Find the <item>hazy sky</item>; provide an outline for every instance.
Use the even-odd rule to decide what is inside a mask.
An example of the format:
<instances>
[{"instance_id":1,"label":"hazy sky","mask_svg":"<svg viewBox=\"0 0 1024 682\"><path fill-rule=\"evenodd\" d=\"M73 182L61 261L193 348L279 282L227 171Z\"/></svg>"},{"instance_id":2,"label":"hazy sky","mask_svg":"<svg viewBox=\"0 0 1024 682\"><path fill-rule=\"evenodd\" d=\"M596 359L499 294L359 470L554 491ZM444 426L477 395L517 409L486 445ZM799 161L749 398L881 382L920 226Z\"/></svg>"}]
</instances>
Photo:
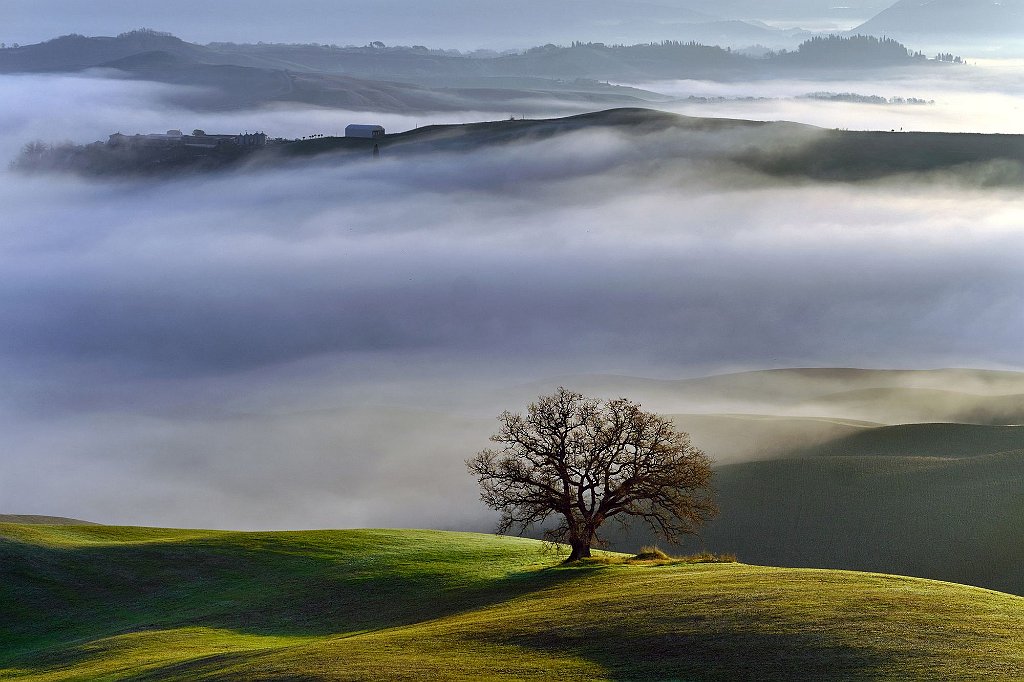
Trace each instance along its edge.
<instances>
[{"instance_id":1,"label":"hazy sky","mask_svg":"<svg viewBox=\"0 0 1024 682\"><path fill-rule=\"evenodd\" d=\"M1019 367L1024 285L1020 275L1024 217L1019 188L984 188L975 182L985 171L960 179L933 176L854 185L770 181L709 161L679 162L672 151L734 148L745 140L690 133L643 139L585 132L548 143L460 155L150 182L89 182L68 177L0 175L0 383L0 499L3 512L63 514L110 522L232 527L415 525L487 527L462 460L483 446L502 407L501 387L574 372L615 372L674 378L724 368L807 365ZM118 128L127 132L197 127L229 131L258 127L287 136L372 115L305 109L209 114L170 110L159 100L164 86L78 78L0 76L0 151L7 159L29 138L95 140ZM882 94L927 95L935 84L904 82ZM371 117L396 129L417 117ZM978 121L998 119L979 98ZM870 110L854 106L834 113L853 118ZM796 111L779 102L771 119ZM465 112L450 119L486 117L487 112Z\"/></svg>"},{"instance_id":2,"label":"hazy sky","mask_svg":"<svg viewBox=\"0 0 1024 682\"><path fill-rule=\"evenodd\" d=\"M525 0L506 2L498 0L374 0L370 3L347 0L176 0L4 0L0 8L0 42L32 43L73 32L89 35L112 35L143 26L172 32L190 41L290 42L364 45L376 39L391 44L415 44L451 48L520 48L552 41L593 40L636 42L677 38L680 23L726 18L777 20L787 27L800 24L814 29L849 28L870 17L885 2L861 1L844 3L849 9L837 8L827 0L780 0L770 3L736 0L716 3L709 0Z\"/></svg>"}]
</instances>

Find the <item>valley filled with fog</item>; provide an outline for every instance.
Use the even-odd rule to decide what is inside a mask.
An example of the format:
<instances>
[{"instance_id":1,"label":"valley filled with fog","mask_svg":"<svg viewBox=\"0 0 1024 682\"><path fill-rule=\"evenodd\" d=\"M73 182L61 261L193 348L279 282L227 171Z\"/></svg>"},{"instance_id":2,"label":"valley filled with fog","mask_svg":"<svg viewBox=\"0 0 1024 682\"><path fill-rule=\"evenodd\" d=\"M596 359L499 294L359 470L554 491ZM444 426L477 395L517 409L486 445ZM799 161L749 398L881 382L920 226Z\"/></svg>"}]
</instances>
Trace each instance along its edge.
<instances>
[{"instance_id":1,"label":"valley filled with fog","mask_svg":"<svg viewBox=\"0 0 1024 682\"><path fill-rule=\"evenodd\" d=\"M0 679L607 679L910 680L1011 679L1024 664L1024 0L287 0L0 0Z\"/></svg>"},{"instance_id":2,"label":"valley filled with fog","mask_svg":"<svg viewBox=\"0 0 1024 682\"><path fill-rule=\"evenodd\" d=\"M847 390L893 388L892 382L822 382L790 399L726 390L685 390L658 382L742 370L782 367L1019 368L1022 249L1020 185L992 179L1021 177L1011 162L853 183L772 178L722 160L716 151L744 149L743 135L695 131L664 134L584 129L554 138L455 153L183 176L156 180L109 180L1 171L0 274L0 430L5 460L0 492L6 508L116 523L237 528L420 526L487 530L492 523L462 462L487 444L496 416L563 382L630 398L669 414L760 414L786 418L885 421L883 414L833 396ZM788 120L831 128L1018 133L1024 85L1010 64L956 66L948 78L906 73L875 81L648 82L632 84L676 98L655 108L696 116ZM0 155L9 160L30 140L90 142L112 134L200 128L221 133L260 130L282 137L341 133L347 123L382 123L391 133L424 125L508 118L507 110L387 113L281 105L259 110L191 111L177 105L178 86L84 75L0 75ZM724 464L760 457L751 444L728 439L735 425L695 420L694 438ZM1024 393L1021 387L939 376L924 382L897 381L897 388L985 395ZM847 431L755 425L758 443L804 447ZM932 104L862 104L801 98L824 91L934 100ZM820 133L805 128L776 140L780 152L812 143ZM578 106L541 104L531 117L577 113ZM955 421L958 407L927 413L937 421ZM941 404L976 405L980 399L959 396Z\"/></svg>"},{"instance_id":3,"label":"valley filled with fog","mask_svg":"<svg viewBox=\"0 0 1024 682\"><path fill-rule=\"evenodd\" d=\"M836 77L827 79L779 78L755 82L675 81L634 82L629 85L671 96L675 101L654 105L691 116L716 116L760 120L790 120L826 128L862 130L889 130L1020 134L1024 103L1024 61L1011 59L1001 60L969 59L970 65L943 70L936 74L923 74L919 71L894 69L859 78ZM891 99L895 98L923 100L926 104L883 104L827 101L808 96L827 94L839 95L845 93Z\"/></svg>"}]
</instances>

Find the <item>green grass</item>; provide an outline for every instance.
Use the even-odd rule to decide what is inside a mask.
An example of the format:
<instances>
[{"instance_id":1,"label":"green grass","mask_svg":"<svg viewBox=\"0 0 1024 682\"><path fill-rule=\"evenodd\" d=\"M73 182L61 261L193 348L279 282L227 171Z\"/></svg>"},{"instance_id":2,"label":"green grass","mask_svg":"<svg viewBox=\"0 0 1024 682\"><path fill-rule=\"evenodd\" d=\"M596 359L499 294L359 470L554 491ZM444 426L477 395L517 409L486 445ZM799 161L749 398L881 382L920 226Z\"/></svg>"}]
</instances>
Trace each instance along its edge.
<instances>
[{"instance_id":1,"label":"green grass","mask_svg":"<svg viewBox=\"0 0 1024 682\"><path fill-rule=\"evenodd\" d=\"M721 514L707 526L702 538L709 546L736 552L744 560L778 565L844 568L916 575L987 587L1017 594L1024 593L1024 449L973 457L861 456L854 455L807 457L730 465L717 469L715 485Z\"/></svg>"},{"instance_id":2,"label":"green grass","mask_svg":"<svg viewBox=\"0 0 1024 682\"><path fill-rule=\"evenodd\" d=\"M794 419L755 421L709 416L693 430L694 441L718 460L714 485L721 514L705 527L700 538L670 549L677 552L709 548L731 551L747 561L772 565L847 569L905 574L969 584L1024 596L1024 427L969 424L906 424L871 428L857 424L839 437L827 440L820 424ZM626 533L613 526L608 535L615 547L630 548L655 539L639 524ZM802 438L804 445L785 452L785 444L798 444ZM675 418L683 429L687 426L686 418Z\"/></svg>"},{"instance_id":3,"label":"green grass","mask_svg":"<svg viewBox=\"0 0 1024 682\"><path fill-rule=\"evenodd\" d=\"M1019 679L1024 668L1024 599L996 592L912 578L823 570L769 568L727 563L589 563L564 568L542 542L474 534L387 530L244 533L134 528L0 525L0 679L29 680L108 679L640 679Z\"/></svg>"}]
</instances>

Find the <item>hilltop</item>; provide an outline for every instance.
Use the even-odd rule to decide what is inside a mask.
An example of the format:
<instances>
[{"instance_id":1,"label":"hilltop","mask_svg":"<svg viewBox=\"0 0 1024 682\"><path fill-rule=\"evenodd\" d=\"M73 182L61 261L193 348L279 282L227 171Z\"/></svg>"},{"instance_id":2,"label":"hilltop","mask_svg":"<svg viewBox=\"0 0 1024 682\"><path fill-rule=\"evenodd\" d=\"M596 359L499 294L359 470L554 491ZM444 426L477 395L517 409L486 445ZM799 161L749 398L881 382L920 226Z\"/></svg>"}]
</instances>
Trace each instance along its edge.
<instances>
[{"instance_id":1,"label":"hilltop","mask_svg":"<svg viewBox=\"0 0 1024 682\"><path fill-rule=\"evenodd\" d=\"M741 564L588 564L561 567L544 545L530 540L458 533L386 530L247 533L139 528L2 525L0 533L0 677L20 680L125 677L152 679L246 678L359 679L655 679L820 678L869 679L1012 679L1024 666L1024 599L985 590L906 577L821 570L768 568Z\"/></svg>"},{"instance_id":2,"label":"hilltop","mask_svg":"<svg viewBox=\"0 0 1024 682\"><path fill-rule=\"evenodd\" d=\"M0 73L61 72L108 68L129 71L141 65L153 66L151 55L162 55L162 67L189 65L232 66L292 73L344 75L367 80L453 86L489 79L494 84L509 78L646 80L692 78L758 77L789 69L820 71L838 66L869 69L927 63L898 41L861 35L806 36L794 51L769 52L766 57L752 57L711 41L671 40L632 44L574 41L569 45L546 44L519 51L466 53L422 46L387 46L378 42L363 46L265 43L243 44L221 42L202 45L186 42L170 34L142 28L115 36L64 35L41 43L0 49ZM739 26L753 41L770 33L769 29L739 22L711 22L704 24L711 38L716 31L735 32Z\"/></svg>"},{"instance_id":3,"label":"hilltop","mask_svg":"<svg viewBox=\"0 0 1024 682\"><path fill-rule=\"evenodd\" d=\"M769 176L834 181L863 181L904 174L944 172L951 177L962 175L968 182L992 185L1018 185L1024 182L1024 135L990 135L942 133L895 133L829 130L793 123L690 117L645 108L618 108L559 118L502 120L478 123L427 126L378 138L322 137L305 140L277 140L275 144L248 149L229 144L210 149L170 144L141 147L115 146L101 142L88 145L28 146L14 165L23 170L60 170L95 176L165 175L235 168L267 168L307 162L334 163L369 159L374 146L389 159L415 155L477 151L497 146L551 141L561 136L588 131L609 132L647 145L660 140L644 158L670 162L693 160L715 162ZM635 162L635 157L623 156L622 163Z\"/></svg>"},{"instance_id":4,"label":"hilltop","mask_svg":"<svg viewBox=\"0 0 1024 682\"><path fill-rule=\"evenodd\" d=\"M22 524L45 525L98 525L91 522L77 519L57 516L29 515L0 514L0 524Z\"/></svg>"},{"instance_id":5,"label":"hilltop","mask_svg":"<svg viewBox=\"0 0 1024 682\"><path fill-rule=\"evenodd\" d=\"M704 23L706 42L676 40L631 44L574 41L571 45L545 44L521 51L465 53L422 46L386 46L378 41L365 46L282 44L189 43L169 34L143 29L112 36L65 35L42 43L0 49L0 73L76 73L86 71L93 77L141 80L202 88L169 89L164 96L172 103L198 110L235 109L289 103L385 112L442 111L506 108L519 112L551 110L553 102L578 110L590 102L611 106L666 100L668 96L622 85L674 79L745 80L804 75L820 78L846 78L856 72L873 75L887 68L947 68L946 64L928 60L895 41L857 35L816 38L802 42L796 50L753 57L716 44L714 38L721 33L736 33L738 23L751 42L770 43L767 29L737 22Z\"/></svg>"},{"instance_id":6,"label":"hilltop","mask_svg":"<svg viewBox=\"0 0 1024 682\"><path fill-rule=\"evenodd\" d=\"M1018 37L1024 24L1024 0L900 0L855 29L855 31L877 35L918 36L927 34L946 37L970 35L979 38L987 36L1009 36Z\"/></svg>"}]
</instances>

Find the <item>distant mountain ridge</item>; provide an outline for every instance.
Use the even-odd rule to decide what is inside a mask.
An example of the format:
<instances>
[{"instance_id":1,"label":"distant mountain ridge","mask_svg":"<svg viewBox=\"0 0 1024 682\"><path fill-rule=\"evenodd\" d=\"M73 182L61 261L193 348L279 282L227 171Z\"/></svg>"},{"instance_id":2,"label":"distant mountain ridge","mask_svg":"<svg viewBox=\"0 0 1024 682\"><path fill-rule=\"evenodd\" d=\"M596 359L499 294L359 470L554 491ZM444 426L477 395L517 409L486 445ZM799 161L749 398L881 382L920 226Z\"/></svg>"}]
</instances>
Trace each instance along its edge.
<instances>
[{"instance_id":1,"label":"distant mountain ridge","mask_svg":"<svg viewBox=\"0 0 1024 682\"><path fill-rule=\"evenodd\" d=\"M216 61L210 51L200 46L189 43L171 35L152 31L134 31L113 37L99 36L89 37L77 34L64 35L45 42L0 50L0 72L21 72L72 71L97 67L142 53L161 52L188 62Z\"/></svg>"},{"instance_id":2,"label":"distant mountain ridge","mask_svg":"<svg viewBox=\"0 0 1024 682\"><path fill-rule=\"evenodd\" d=\"M141 65L131 58L144 54L162 54L161 66L167 68L231 66L291 73L309 73L447 87L464 86L467 79L523 78L616 80L621 82L684 78L764 77L779 70L903 66L920 61L899 43L860 36L819 38L803 42L798 50L761 59L693 41L667 40L658 42L623 45L576 41L569 46L543 45L518 53L482 57L423 47L385 47L381 44L357 48L319 45L215 43L205 46L188 43L168 34L140 29L113 37L64 36L42 43L0 50L0 73L63 72L95 68L119 68L130 72ZM151 60L142 66L154 66Z\"/></svg>"},{"instance_id":3,"label":"distant mountain ridge","mask_svg":"<svg viewBox=\"0 0 1024 682\"><path fill-rule=\"evenodd\" d=\"M1024 0L901 0L856 28L854 32L895 36L901 38L918 35L957 36L968 34L1024 37Z\"/></svg>"}]
</instances>

